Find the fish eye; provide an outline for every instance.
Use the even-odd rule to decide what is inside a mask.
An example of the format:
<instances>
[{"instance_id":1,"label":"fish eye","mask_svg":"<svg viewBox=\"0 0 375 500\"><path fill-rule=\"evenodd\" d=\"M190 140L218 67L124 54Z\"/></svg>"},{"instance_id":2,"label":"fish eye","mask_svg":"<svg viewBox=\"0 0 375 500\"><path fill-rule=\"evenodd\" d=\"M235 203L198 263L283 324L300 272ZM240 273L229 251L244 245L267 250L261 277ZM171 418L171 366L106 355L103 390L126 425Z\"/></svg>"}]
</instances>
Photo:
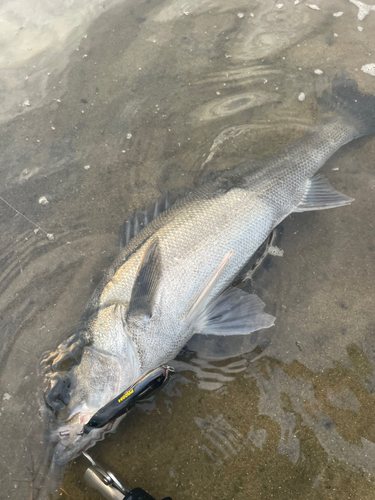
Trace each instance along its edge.
<instances>
[{"instance_id":1,"label":"fish eye","mask_svg":"<svg viewBox=\"0 0 375 500\"><path fill-rule=\"evenodd\" d=\"M45 401L48 407L56 414L63 410L69 403L70 399L70 394L71 382L68 376L60 377L58 378L51 378L49 382L48 387L44 394Z\"/></svg>"}]
</instances>

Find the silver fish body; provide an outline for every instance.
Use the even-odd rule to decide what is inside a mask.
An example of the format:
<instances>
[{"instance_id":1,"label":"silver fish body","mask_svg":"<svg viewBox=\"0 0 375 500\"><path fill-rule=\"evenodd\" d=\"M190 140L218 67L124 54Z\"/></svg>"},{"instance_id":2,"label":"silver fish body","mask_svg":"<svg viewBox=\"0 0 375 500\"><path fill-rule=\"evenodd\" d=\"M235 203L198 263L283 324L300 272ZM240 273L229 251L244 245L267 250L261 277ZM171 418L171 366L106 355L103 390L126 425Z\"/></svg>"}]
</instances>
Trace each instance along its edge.
<instances>
[{"instance_id":1,"label":"silver fish body","mask_svg":"<svg viewBox=\"0 0 375 500\"><path fill-rule=\"evenodd\" d=\"M228 287L275 226L292 212L330 208L349 204L353 200L335 191L321 174L315 175L331 155L343 145L357 137L375 132L375 97L360 94L353 82L346 80L333 86L334 102L337 115L318 127L314 127L303 137L279 153L258 162L243 163L230 170L219 173L164 211L131 239L108 271L90 300L76 334L42 361L47 369L47 385L46 400L57 413L61 424L55 432L58 443L55 454L56 462L68 461L83 449L92 445L107 429L81 436L82 427L96 411L148 371L174 358L194 333L222 335L244 334L273 325L274 318L263 312L264 305L258 298ZM79 352L80 362L69 370L69 380L64 387L59 376L60 363L73 353ZM51 402L57 393L66 404L55 407ZM347 105L347 93L353 101L357 97L357 105Z\"/></svg>"}]
</instances>

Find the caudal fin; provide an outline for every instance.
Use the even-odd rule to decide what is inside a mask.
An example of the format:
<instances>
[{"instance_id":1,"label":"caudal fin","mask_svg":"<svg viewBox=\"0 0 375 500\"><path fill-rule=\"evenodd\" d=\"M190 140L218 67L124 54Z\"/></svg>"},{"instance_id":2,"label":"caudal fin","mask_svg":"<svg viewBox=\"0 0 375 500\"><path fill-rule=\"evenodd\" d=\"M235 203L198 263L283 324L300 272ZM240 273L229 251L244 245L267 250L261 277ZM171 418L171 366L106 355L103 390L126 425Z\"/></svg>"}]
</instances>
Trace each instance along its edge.
<instances>
[{"instance_id":1,"label":"caudal fin","mask_svg":"<svg viewBox=\"0 0 375 500\"><path fill-rule=\"evenodd\" d=\"M355 137L360 137L373 134L375 133L375 95L361 93L358 89L358 84L353 80L346 76L337 76L332 80L332 92L324 91L321 97L318 101L324 112L328 110L336 112L344 118L347 123L353 126L356 132Z\"/></svg>"}]
</instances>

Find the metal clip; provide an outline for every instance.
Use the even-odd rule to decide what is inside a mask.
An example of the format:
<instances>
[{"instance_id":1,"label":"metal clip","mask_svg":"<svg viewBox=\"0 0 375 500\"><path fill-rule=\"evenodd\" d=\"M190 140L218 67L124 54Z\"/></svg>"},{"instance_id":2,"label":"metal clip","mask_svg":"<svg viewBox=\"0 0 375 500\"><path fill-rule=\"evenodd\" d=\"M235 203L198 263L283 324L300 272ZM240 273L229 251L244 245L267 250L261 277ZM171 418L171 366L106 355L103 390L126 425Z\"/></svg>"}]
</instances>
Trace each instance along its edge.
<instances>
[{"instance_id":1,"label":"metal clip","mask_svg":"<svg viewBox=\"0 0 375 500\"><path fill-rule=\"evenodd\" d=\"M101 493L106 499L122 499L130 490L126 489L114 475L112 472L106 470L94 461L94 460L87 452L83 451L82 455L90 462L91 466L86 470L85 479L88 484Z\"/></svg>"}]
</instances>

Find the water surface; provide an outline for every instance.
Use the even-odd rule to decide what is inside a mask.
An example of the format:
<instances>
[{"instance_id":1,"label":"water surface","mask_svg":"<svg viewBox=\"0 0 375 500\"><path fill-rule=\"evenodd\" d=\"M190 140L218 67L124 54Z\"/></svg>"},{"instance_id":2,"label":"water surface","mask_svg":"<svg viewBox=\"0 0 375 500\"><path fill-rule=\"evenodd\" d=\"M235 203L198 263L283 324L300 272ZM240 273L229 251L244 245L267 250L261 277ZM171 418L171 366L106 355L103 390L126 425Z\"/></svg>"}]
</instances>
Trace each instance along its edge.
<instances>
[{"instance_id":1,"label":"water surface","mask_svg":"<svg viewBox=\"0 0 375 500\"><path fill-rule=\"evenodd\" d=\"M162 192L182 193L194 186L204 175L278 150L322 120L315 97L329 86L334 75L343 71L355 78L363 92L375 93L375 76L360 69L374 63L375 1L344 0L325 1L207 0L60 2L59 7L47 0L34 3L17 0L4 4L0 17L3 35L0 79L3 97L0 132L1 149L0 222L1 431L0 482L3 498L26 498L43 483L43 424L39 419L37 360L70 334L102 272L118 253L118 229L134 209L147 206ZM143 487L159 498L168 494L175 499L367 499L375 494L374 362L374 197L375 189L374 156L375 140L366 138L344 147L322 168L334 187L357 200L347 208L290 215L279 229L275 242L285 254L267 257L247 285L261 297L277 320L274 328L254 339L254 352L218 361L185 353L174 363L179 371L172 384L152 402L137 408L125 419L116 433L95 446L91 453L129 483ZM81 457L69 466L60 490L61 498L98 499L82 482L86 463Z\"/></svg>"}]
</instances>

